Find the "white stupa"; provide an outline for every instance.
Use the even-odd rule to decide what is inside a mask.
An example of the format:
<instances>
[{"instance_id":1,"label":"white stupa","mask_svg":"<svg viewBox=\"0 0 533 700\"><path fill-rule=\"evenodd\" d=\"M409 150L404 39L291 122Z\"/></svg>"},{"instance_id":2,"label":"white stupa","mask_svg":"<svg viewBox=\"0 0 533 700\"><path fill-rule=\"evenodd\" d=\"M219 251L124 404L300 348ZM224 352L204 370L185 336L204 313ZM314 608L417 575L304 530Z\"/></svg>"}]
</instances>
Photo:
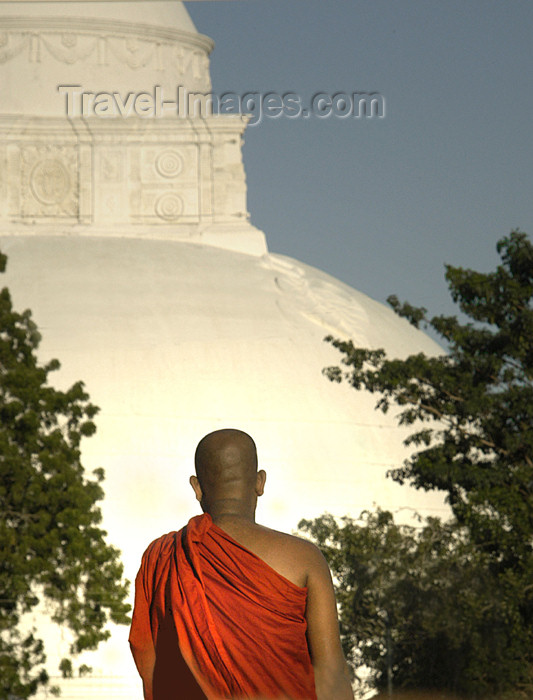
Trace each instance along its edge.
<instances>
[{"instance_id":1,"label":"white stupa","mask_svg":"<svg viewBox=\"0 0 533 700\"><path fill-rule=\"evenodd\" d=\"M106 470L104 520L110 541L123 551L127 577L133 580L144 548L155 536L180 527L199 510L187 483L196 442L209 431L230 426L247 430L257 442L261 466L268 471L267 489L258 511L258 521L282 529L294 529L301 517L315 517L326 511L355 516L375 503L393 509L410 506L423 511L441 506L441 500L396 485L384 475L404 460L403 435L392 418L374 410L375 397L327 381L320 371L340 357L323 339L328 333L400 356L419 351L438 353L436 344L383 306L326 274L287 257L269 254L263 234L249 223L241 146L246 120L237 115L178 118L175 113L155 116L66 115L66 94L57 86L73 86L86 93L150 93L157 85L169 96L180 85L190 91L209 92L210 39L198 33L181 2L157 0L142 2L92 2L0 2L0 249L8 255L8 271L0 282L10 287L17 310L30 307L43 336L40 352L43 360L57 357L63 365L55 380L64 387L82 378L99 412L97 435L85 442L83 453L87 471L102 466ZM141 700L142 692L126 641L127 629L114 629L111 641L79 661L93 667L93 676L62 681L63 699L122 698ZM55 635L47 628L49 667L54 675L68 639L66 632Z\"/></svg>"}]
</instances>

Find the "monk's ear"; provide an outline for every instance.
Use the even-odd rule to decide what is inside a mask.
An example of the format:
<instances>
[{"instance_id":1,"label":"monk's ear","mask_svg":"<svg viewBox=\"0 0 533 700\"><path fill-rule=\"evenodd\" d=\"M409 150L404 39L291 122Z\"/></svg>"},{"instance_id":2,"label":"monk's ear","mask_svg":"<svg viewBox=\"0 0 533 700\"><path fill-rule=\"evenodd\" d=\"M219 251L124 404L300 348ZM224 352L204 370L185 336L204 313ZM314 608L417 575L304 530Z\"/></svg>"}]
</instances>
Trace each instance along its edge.
<instances>
[{"instance_id":1,"label":"monk's ear","mask_svg":"<svg viewBox=\"0 0 533 700\"><path fill-rule=\"evenodd\" d=\"M203 495L201 487L199 481L197 477L193 475L193 476L190 477L189 482L193 489L195 493L196 499L200 502L201 502Z\"/></svg>"},{"instance_id":2,"label":"monk's ear","mask_svg":"<svg viewBox=\"0 0 533 700\"><path fill-rule=\"evenodd\" d=\"M264 488L266 480L266 472L263 470L259 470L257 474L256 481L256 487L255 491L257 496L262 496L264 492Z\"/></svg>"}]
</instances>

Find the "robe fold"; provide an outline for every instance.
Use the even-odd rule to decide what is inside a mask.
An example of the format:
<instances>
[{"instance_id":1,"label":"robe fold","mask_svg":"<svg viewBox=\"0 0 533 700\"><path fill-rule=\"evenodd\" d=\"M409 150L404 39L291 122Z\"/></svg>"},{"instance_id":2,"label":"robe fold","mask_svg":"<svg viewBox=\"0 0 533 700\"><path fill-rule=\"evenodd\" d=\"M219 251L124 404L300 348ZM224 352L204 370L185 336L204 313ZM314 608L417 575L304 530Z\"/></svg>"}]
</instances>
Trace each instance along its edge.
<instances>
[{"instance_id":1,"label":"robe fold","mask_svg":"<svg viewBox=\"0 0 533 700\"><path fill-rule=\"evenodd\" d=\"M193 517L184 529L160 537L146 549L135 584L135 605L129 639L133 646L142 648L152 641L158 658L167 653L173 634L179 645L178 658L166 670L165 690L157 691L158 680L154 678L154 700L192 699L203 696L180 691L179 663L182 658L208 700L247 698L302 700L316 700L313 670L307 645L305 612L307 591L288 580L214 524L208 514Z\"/></svg>"}]
</instances>

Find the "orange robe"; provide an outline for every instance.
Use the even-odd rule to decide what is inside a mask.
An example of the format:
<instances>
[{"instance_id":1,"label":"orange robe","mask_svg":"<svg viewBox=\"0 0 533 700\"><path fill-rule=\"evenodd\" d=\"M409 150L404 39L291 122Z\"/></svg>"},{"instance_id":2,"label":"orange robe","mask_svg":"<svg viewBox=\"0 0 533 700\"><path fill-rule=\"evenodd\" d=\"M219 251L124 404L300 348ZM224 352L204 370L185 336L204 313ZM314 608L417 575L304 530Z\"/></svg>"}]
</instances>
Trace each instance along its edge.
<instances>
[{"instance_id":1,"label":"orange robe","mask_svg":"<svg viewBox=\"0 0 533 700\"><path fill-rule=\"evenodd\" d=\"M154 681L154 700L192 700L200 695L198 685L209 700L248 698L300 700L316 700L313 670L307 645L305 613L307 590L289 581L215 525L208 513L191 519L186 527L155 540L145 551L135 585L135 605L130 636L131 644L143 649L150 639L156 650L156 671ZM166 669L158 673L157 665L162 657L167 657ZM187 666L197 683L196 690L192 689L193 677L183 680Z\"/></svg>"}]
</instances>

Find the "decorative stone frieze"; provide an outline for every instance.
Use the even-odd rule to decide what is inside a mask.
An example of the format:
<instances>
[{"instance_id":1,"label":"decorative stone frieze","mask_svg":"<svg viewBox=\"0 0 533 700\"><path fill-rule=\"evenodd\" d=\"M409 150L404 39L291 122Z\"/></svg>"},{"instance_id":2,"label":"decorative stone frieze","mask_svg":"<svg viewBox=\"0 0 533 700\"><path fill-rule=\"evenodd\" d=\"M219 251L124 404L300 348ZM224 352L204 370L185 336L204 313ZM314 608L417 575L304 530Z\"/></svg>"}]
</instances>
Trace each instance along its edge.
<instances>
[{"instance_id":1,"label":"decorative stone frieze","mask_svg":"<svg viewBox=\"0 0 533 700\"><path fill-rule=\"evenodd\" d=\"M0 225L4 231L14 232L22 224L31 225L34 233L54 227L54 233L113 236L122 235L202 240L208 234L210 244L217 240L217 225L222 247L230 230L255 240L253 250L264 249L263 235L250 225L246 204L246 185L241 149L246 120L237 115L214 115L203 119L80 119L26 117L22 118L0 117L0 162L4 164L0 176Z\"/></svg>"},{"instance_id":2,"label":"decorative stone frieze","mask_svg":"<svg viewBox=\"0 0 533 700\"><path fill-rule=\"evenodd\" d=\"M179 88L203 94L210 92L209 56L213 43L208 37L175 29L122 21L87 18L82 21L74 17L30 17L0 16L0 68L4 68L0 88L0 110L6 113L9 106L11 113L59 115L67 113L66 96L60 87L74 85L82 92L98 94L102 92L116 92L124 98L131 93L152 92L158 85L166 100L175 100Z\"/></svg>"},{"instance_id":3,"label":"decorative stone frieze","mask_svg":"<svg viewBox=\"0 0 533 700\"><path fill-rule=\"evenodd\" d=\"M34 22L32 26L18 29L14 26L8 30L0 31L0 64L5 63L21 54L31 63L41 63L45 58L45 53L57 61L70 65L77 63L89 63L93 65L109 66L114 60L132 70L149 66L161 72L171 65L179 79L192 78L196 89L210 90L209 63L206 47L177 31L174 37L169 35L148 37L137 27L116 26L112 32L93 22L93 27L80 30L79 25L53 28ZM11 25L15 24L12 18L8 18Z\"/></svg>"}]
</instances>

